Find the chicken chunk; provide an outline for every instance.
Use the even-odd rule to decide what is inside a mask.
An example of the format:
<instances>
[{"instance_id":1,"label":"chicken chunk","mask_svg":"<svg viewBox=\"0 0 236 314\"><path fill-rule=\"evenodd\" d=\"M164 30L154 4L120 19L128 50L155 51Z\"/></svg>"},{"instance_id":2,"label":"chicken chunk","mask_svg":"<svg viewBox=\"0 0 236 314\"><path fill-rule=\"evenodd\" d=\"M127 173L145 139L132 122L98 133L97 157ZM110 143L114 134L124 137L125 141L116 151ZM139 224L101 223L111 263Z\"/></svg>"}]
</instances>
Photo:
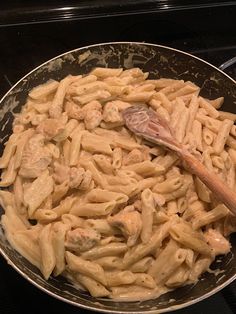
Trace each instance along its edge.
<instances>
[{"instance_id":1,"label":"chicken chunk","mask_svg":"<svg viewBox=\"0 0 236 314\"><path fill-rule=\"evenodd\" d=\"M44 143L45 138L44 136L40 134L36 134L31 137L25 147L22 155L22 159L21 166L19 172L20 175L26 178L35 178L39 176L49 166L52 160L52 156L50 152Z\"/></svg>"},{"instance_id":2,"label":"chicken chunk","mask_svg":"<svg viewBox=\"0 0 236 314\"><path fill-rule=\"evenodd\" d=\"M56 183L61 184L66 181L69 181L69 177L70 167L65 165L63 165L57 162L54 162L54 172L53 177Z\"/></svg>"},{"instance_id":3,"label":"chicken chunk","mask_svg":"<svg viewBox=\"0 0 236 314\"><path fill-rule=\"evenodd\" d=\"M69 184L71 188L79 188L84 178L85 171L82 167L76 168L77 167L72 167L70 168L69 177Z\"/></svg>"},{"instance_id":4,"label":"chicken chunk","mask_svg":"<svg viewBox=\"0 0 236 314\"><path fill-rule=\"evenodd\" d=\"M205 232L204 236L206 240L209 245L213 250L216 256L217 255L223 255L227 254L230 250L231 246L229 242L221 233L216 230L212 229L210 229Z\"/></svg>"},{"instance_id":5,"label":"chicken chunk","mask_svg":"<svg viewBox=\"0 0 236 314\"><path fill-rule=\"evenodd\" d=\"M89 187L92 180L92 176L90 171L89 170L85 171L84 168L80 167L71 167L64 165L60 164L57 162L54 163L54 173L53 177L55 181L57 184L61 184L67 180L70 188L74 188L82 190L87 190Z\"/></svg>"},{"instance_id":6,"label":"chicken chunk","mask_svg":"<svg viewBox=\"0 0 236 314\"><path fill-rule=\"evenodd\" d=\"M142 152L138 149L133 149L132 151L125 156L124 156L123 160L123 164L124 166L131 165L135 163L138 163L143 161L143 157Z\"/></svg>"},{"instance_id":7,"label":"chicken chunk","mask_svg":"<svg viewBox=\"0 0 236 314\"><path fill-rule=\"evenodd\" d=\"M101 236L98 232L91 228L88 228L84 229L79 227L75 229L67 232L66 239L66 244L65 242L66 247L70 250L81 252L87 251L99 243Z\"/></svg>"},{"instance_id":8,"label":"chicken chunk","mask_svg":"<svg viewBox=\"0 0 236 314\"><path fill-rule=\"evenodd\" d=\"M79 120L79 121L84 119L85 113L80 107L73 102L69 101L65 104L65 111L67 114L69 118L73 118L74 119Z\"/></svg>"},{"instance_id":9,"label":"chicken chunk","mask_svg":"<svg viewBox=\"0 0 236 314\"><path fill-rule=\"evenodd\" d=\"M141 216L139 212L134 210L130 211L122 210L122 211L115 215L108 218L108 221L111 226L120 229L124 236L128 239L127 241L127 245L129 246L133 246L136 242L140 234L142 227L142 221Z\"/></svg>"},{"instance_id":10,"label":"chicken chunk","mask_svg":"<svg viewBox=\"0 0 236 314\"><path fill-rule=\"evenodd\" d=\"M85 114L89 111L94 110L102 111L100 110L102 110L102 106L100 102L96 100L94 100L89 102L85 105L84 105L82 109Z\"/></svg>"},{"instance_id":11,"label":"chicken chunk","mask_svg":"<svg viewBox=\"0 0 236 314\"><path fill-rule=\"evenodd\" d=\"M103 120L106 122L110 122L112 123L117 122L121 122L123 119L121 115L117 106L113 102L109 102L104 106L103 115Z\"/></svg>"},{"instance_id":12,"label":"chicken chunk","mask_svg":"<svg viewBox=\"0 0 236 314\"><path fill-rule=\"evenodd\" d=\"M56 137L60 137L58 136L63 133L64 129L64 126L59 119L46 119L40 123L36 129L37 132L43 134L47 140L50 140Z\"/></svg>"},{"instance_id":13,"label":"chicken chunk","mask_svg":"<svg viewBox=\"0 0 236 314\"><path fill-rule=\"evenodd\" d=\"M100 123L102 120L102 115L101 111L93 109L94 110L87 111L85 115L84 120L85 126L87 130L92 130L100 125Z\"/></svg>"}]
</instances>

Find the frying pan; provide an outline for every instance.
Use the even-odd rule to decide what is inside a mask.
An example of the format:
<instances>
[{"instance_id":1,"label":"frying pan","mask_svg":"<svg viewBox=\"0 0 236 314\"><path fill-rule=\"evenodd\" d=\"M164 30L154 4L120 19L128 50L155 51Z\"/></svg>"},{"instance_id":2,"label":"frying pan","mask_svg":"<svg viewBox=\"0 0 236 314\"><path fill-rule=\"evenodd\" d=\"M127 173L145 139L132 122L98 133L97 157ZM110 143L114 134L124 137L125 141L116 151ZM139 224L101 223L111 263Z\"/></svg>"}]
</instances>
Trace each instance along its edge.
<instances>
[{"instance_id":1,"label":"frying pan","mask_svg":"<svg viewBox=\"0 0 236 314\"><path fill-rule=\"evenodd\" d=\"M196 57L178 50L158 45L142 43L118 42L93 45L73 50L63 54L41 65L29 73L13 86L0 102L0 135L1 141L0 145L1 155L5 144L11 132L11 127L15 113L19 112L26 100L28 92L34 87L51 79L60 80L68 74L83 74L87 73L96 66L107 67L122 67L127 68L138 67L150 73L150 78L158 78L163 77L177 79L189 80L201 87L201 96L212 99L222 96L226 99L222 110L235 112L236 96L236 82L223 72L210 64ZM197 284L182 287L163 295L157 299L140 302L133 302L127 303L117 302L107 299L96 299L90 296L87 292L79 291L62 277L52 278L45 282L39 271L9 245L0 226L0 252L11 266L30 282L45 292L61 300L86 309L109 313L161 313L176 310L198 302L212 295L232 282L236 277L236 235L231 236L232 251L228 255L218 258L210 268L216 270L218 274L208 273L203 275ZM0 217L4 211L0 207Z\"/></svg>"}]
</instances>

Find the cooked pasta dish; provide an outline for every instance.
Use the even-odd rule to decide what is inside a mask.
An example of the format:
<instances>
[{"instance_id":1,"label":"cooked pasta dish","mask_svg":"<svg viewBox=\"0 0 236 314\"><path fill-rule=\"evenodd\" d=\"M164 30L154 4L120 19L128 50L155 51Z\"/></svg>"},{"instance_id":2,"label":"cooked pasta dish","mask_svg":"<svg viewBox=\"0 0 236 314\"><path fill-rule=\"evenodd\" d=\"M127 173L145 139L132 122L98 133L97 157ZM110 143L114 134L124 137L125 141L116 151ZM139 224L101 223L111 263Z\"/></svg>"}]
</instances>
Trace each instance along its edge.
<instances>
[{"instance_id":1,"label":"cooked pasta dish","mask_svg":"<svg viewBox=\"0 0 236 314\"><path fill-rule=\"evenodd\" d=\"M230 212L197 177L192 175L174 152L150 143L129 131L124 124L122 111L131 106L144 105L153 109L168 122L177 140L184 145L212 172L216 173L230 188L235 189L236 141L236 115L218 110L224 102L223 97L209 100L199 96L200 88L192 82L165 78L151 79L139 68L126 69L116 68L96 68L88 74L75 76L69 75L60 81L51 80L32 89L21 112L15 116L12 133L0 158L1 178L0 203L5 211L0 220L10 245L39 269L46 280L51 276L64 276L95 297L108 297L116 300L127 301L155 298L171 289L194 283L207 271L217 255L227 254L231 248L228 236L236 230L236 219Z\"/></svg>"}]
</instances>

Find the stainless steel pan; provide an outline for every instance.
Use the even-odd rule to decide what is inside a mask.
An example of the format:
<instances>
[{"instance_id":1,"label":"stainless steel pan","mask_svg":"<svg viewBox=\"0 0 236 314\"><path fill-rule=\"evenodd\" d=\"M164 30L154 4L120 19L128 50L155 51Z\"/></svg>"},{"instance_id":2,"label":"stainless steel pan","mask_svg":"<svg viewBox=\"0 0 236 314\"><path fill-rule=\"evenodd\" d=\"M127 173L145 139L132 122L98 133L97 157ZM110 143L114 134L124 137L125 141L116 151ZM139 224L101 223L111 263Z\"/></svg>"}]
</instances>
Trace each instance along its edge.
<instances>
[{"instance_id":1,"label":"stainless steel pan","mask_svg":"<svg viewBox=\"0 0 236 314\"><path fill-rule=\"evenodd\" d=\"M22 78L0 101L0 134L1 140L0 147L1 153L10 134L14 113L19 112L25 101L29 90L51 78L59 80L69 74L82 74L87 73L96 66L109 67L122 67L126 68L137 67L149 72L151 78L167 77L177 79L191 80L201 87L201 95L211 99L221 96L225 96L225 103L223 109L236 113L236 82L220 70L208 63L187 53L174 49L153 44L121 42L122 43L111 43L99 44L77 49L61 55L41 65ZM83 292L78 291L63 278L51 278L46 282L37 269L10 247L0 226L0 252L8 262L12 266L25 278L40 289L53 296L68 303L87 309L110 313L161 313L183 308L209 297L236 279L236 236L231 236L232 250L228 255L218 259L218 262L212 265L212 269L218 269L222 271L216 276L207 272L195 285L183 287L168 293L155 300L128 303L114 302L108 299L96 299ZM0 208L0 216L4 211Z\"/></svg>"}]
</instances>

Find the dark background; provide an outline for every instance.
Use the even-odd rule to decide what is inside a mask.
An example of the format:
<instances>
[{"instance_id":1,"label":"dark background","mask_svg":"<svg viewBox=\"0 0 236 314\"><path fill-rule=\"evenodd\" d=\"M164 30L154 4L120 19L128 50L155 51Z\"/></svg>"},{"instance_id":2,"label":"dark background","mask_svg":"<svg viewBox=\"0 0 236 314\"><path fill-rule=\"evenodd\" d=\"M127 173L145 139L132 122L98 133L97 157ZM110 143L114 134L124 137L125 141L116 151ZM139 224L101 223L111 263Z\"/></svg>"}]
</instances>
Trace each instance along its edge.
<instances>
[{"instance_id":1,"label":"dark background","mask_svg":"<svg viewBox=\"0 0 236 314\"><path fill-rule=\"evenodd\" d=\"M236 1L166 1L99 1L31 1L1 1L0 6L0 98L6 93L9 88L28 72L45 61L63 52L90 44L114 41L142 41L170 46L196 55L217 66L236 56ZM33 286L19 275L0 256L0 314L20 314L89 313L50 297ZM234 283L208 299L188 308L176 312L176 314L190 313L197 314L213 313L218 314L229 314L236 313L236 283ZM236 66L232 65L226 71L236 79Z\"/></svg>"}]
</instances>

